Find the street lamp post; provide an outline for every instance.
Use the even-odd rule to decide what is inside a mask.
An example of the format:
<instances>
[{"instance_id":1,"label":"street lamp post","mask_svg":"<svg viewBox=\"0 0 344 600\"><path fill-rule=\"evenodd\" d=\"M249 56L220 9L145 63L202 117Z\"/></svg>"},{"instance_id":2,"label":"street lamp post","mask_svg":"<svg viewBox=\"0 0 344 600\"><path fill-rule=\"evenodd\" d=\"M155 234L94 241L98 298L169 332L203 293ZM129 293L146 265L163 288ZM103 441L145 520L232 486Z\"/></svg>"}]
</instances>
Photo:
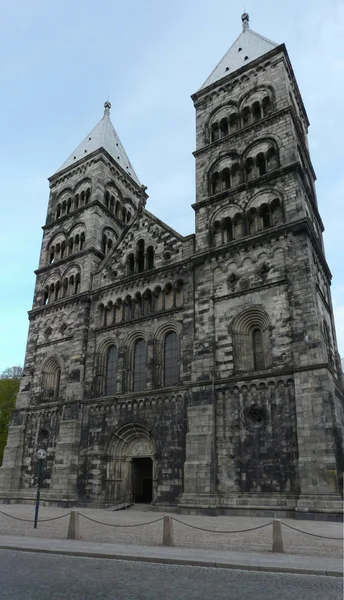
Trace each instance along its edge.
<instances>
[{"instance_id":1,"label":"street lamp post","mask_svg":"<svg viewBox=\"0 0 344 600\"><path fill-rule=\"evenodd\" d=\"M46 451L43 449L39 449L37 453L38 461L38 480L37 487L36 504L35 509L34 528L37 528L38 516L40 500L40 491L42 475L44 458L45 460L46 456Z\"/></svg>"}]
</instances>

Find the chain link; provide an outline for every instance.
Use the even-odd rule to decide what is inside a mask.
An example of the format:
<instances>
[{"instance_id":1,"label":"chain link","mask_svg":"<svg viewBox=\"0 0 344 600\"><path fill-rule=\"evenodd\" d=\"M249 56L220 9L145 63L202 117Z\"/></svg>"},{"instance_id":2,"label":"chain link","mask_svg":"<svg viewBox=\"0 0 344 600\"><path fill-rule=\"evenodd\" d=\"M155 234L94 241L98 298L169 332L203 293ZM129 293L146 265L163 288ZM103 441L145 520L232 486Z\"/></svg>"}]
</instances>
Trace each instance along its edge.
<instances>
[{"instance_id":1,"label":"chain link","mask_svg":"<svg viewBox=\"0 0 344 600\"><path fill-rule=\"evenodd\" d=\"M155 520L148 522L136 524L133 524L123 525L106 523L93 519L81 513L79 513L80 516L90 521L94 522L98 524L104 525L112 527L123 528L129 528L138 527L146 525L148 525L159 522L159 521L163 520L163 516Z\"/></svg>"},{"instance_id":2,"label":"chain link","mask_svg":"<svg viewBox=\"0 0 344 600\"><path fill-rule=\"evenodd\" d=\"M310 536L324 539L337 540L343 541L343 537L335 537L325 536L308 532L301 530L298 529L281 521L281 524L288 528L293 530Z\"/></svg>"},{"instance_id":3,"label":"chain link","mask_svg":"<svg viewBox=\"0 0 344 600\"><path fill-rule=\"evenodd\" d=\"M17 517L13 515L8 514L0 510L0 513L7 517L12 518L12 519L24 522L28 522L32 523L34 522L34 518L30 519L28 519ZM56 517L45 519L39 519L38 521L39 523L57 520L66 517L70 515L70 512L63 515Z\"/></svg>"},{"instance_id":4,"label":"chain link","mask_svg":"<svg viewBox=\"0 0 344 600\"><path fill-rule=\"evenodd\" d=\"M241 533L257 530L268 526L272 524L272 521L266 524L252 528L243 530L237 530L223 531L207 529L195 526L184 522L174 517L172 517L173 520L190 528L206 532L216 533L220 534Z\"/></svg>"}]
</instances>

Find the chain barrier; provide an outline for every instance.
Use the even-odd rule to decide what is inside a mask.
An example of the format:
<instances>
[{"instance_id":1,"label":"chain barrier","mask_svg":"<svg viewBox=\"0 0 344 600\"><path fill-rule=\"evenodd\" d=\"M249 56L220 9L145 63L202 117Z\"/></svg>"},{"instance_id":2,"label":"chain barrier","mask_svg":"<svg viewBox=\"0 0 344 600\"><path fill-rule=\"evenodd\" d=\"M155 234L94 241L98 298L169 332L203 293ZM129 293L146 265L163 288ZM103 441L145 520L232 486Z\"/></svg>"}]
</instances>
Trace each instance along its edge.
<instances>
[{"instance_id":1,"label":"chain barrier","mask_svg":"<svg viewBox=\"0 0 344 600\"><path fill-rule=\"evenodd\" d=\"M281 521L281 524L288 528L303 534L308 535L310 536L324 539L337 540L343 541L344 538L342 537L334 537L321 535L308 532L301 530L298 529Z\"/></svg>"},{"instance_id":2,"label":"chain barrier","mask_svg":"<svg viewBox=\"0 0 344 600\"><path fill-rule=\"evenodd\" d=\"M16 520L24 522L28 522L32 523L34 522L34 518L30 519L28 519L17 517L13 515L11 515L0 510L0 513L5 516L13 519ZM52 521L66 517L70 515L70 511L69 513L56 517L45 519L39 519L39 523L50 521Z\"/></svg>"},{"instance_id":3,"label":"chain barrier","mask_svg":"<svg viewBox=\"0 0 344 600\"><path fill-rule=\"evenodd\" d=\"M195 526L184 522L174 517L172 517L173 520L190 528L206 532L216 533L220 534L241 533L257 530L266 527L270 525L272 525L272 521L266 524L252 528L241 530L237 530L223 531L207 529Z\"/></svg>"},{"instance_id":4,"label":"chain barrier","mask_svg":"<svg viewBox=\"0 0 344 600\"><path fill-rule=\"evenodd\" d=\"M134 524L123 525L106 523L93 519L81 513L79 513L80 516L90 521L94 522L98 524L104 525L112 527L123 528L130 528L153 524L163 520L163 517L153 520L149 522Z\"/></svg>"}]
</instances>

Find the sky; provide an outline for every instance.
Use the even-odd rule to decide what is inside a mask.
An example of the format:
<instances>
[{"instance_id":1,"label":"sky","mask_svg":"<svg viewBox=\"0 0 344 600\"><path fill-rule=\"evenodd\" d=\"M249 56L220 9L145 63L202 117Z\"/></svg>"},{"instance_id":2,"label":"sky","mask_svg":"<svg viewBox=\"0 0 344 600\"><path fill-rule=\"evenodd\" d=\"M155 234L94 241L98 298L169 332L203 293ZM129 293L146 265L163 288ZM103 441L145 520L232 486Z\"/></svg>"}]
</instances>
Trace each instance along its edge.
<instances>
[{"instance_id":1,"label":"sky","mask_svg":"<svg viewBox=\"0 0 344 600\"><path fill-rule=\"evenodd\" d=\"M0 0L1 17L0 24L0 122L2 137L0 148L1 171L0 186L1 219L0 238L2 281L0 300L0 371L15 364L23 365L28 327L27 311L31 308L35 278L49 193L48 178L58 169L103 115L103 104L108 97L112 103L111 118L139 178L148 188L149 198L147 208L182 234L194 233L194 213L190 206L195 200L194 166L195 134L195 117L191 94L197 91L240 33L243 3L232 0L149 0L103 1L99 4L89 0L61 0L57 3L40 0L8 2ZM309 140L311 156L316 173L319 208L325 227L324 239L327 259L333 275L332 292L340 354L344 357L344 300L343 239L342 227L344 192L343 148L344 46L344 3L340 0L290 0L283 2L272 0L245 0L251 29L278 43L285 42L310 121Z\"/></svg>"}]
</instances>

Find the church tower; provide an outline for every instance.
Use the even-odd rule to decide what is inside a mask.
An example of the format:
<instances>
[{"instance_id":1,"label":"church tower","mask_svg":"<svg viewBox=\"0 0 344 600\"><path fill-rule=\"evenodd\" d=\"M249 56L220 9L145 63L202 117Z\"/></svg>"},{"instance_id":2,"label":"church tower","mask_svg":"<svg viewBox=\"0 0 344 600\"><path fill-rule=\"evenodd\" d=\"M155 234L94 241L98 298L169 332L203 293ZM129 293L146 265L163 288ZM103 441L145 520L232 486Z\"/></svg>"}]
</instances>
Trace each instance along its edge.
<instances>
[{"instance_id":1,"label":"church tower","mask_svg":"<svg viewBox=\"0 0 344 600\"><path fill-rule=\"evenodd\" d=\"M63 498L75 495L76 488L81 430L81 401L85 394L85 367L88 348L88 334L94 273L110 252L116 241L128 227L141 203L145 202L146 196L110 119L111 102L104 102L104 116L50 179L50 194L38 268L32 309L28 312L30 323L22 381L10 430L2 468L0 472L0 486L2 491L16 490L29 496L33 495L37 474L36 447L44 447L48 450L44 476L46 497Z\"/></svg>"},{"instance_id":2,"label":"church tower","mask_svg":"<svg viewBox=\"0 0 344 600\"><path fill-rule=\"evenodd\" d=\"M196 111L196 202L194 206L196 222L195 305L195 332L192 374L194 385L192 402L188 409L188 432L186 438L185 486L182 507L253 509L275 508L284 511L341 512L341 473L343 466L342 374L338 356L330 292L331 274L325 259L322 236L323 226L318 210L314 181L315 177L307 141L308 118L285 46L276 44L251 30L248 16L245 12L242 16L242 32L193 99Z\"/></svg>"}]
</instances>

